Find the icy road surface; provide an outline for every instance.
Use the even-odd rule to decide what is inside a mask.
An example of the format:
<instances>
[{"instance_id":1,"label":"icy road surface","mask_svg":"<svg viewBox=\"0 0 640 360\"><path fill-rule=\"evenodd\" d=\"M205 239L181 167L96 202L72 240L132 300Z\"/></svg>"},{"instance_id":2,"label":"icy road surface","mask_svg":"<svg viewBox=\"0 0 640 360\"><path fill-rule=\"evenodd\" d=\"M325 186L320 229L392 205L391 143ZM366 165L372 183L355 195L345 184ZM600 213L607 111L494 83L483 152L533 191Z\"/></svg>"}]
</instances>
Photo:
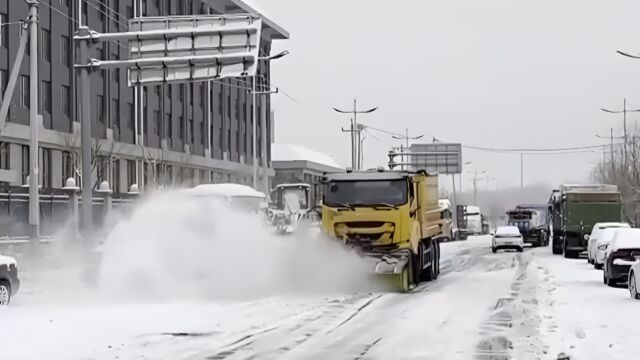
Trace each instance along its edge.
<instances>
[{"instance_id":1,"label":"icy road surface","mask_svg":"<svg viewBox=\"0 0 640 360\"><path fill-rule=\"evenodd\" d=\"M410 294L368 293L335 295L279 296L242 302L185 302L88 305L80 299L72 304L49 305L37 300L38 292L25 290L11 307L0 309L0 354L2 359L230 359L556 359L560 351L570 354L572 360L589 359L640 359L637 318L640 313L640 301L631 300L625 288L612 289L602 284L601 273L586 264L585 260L569 260L550 254L550 248L527 250L522 254L511 252L491 253L487 236L461 242L443 244L442 275L437 281L421 285Z\"/></svg>"}]
</instances>

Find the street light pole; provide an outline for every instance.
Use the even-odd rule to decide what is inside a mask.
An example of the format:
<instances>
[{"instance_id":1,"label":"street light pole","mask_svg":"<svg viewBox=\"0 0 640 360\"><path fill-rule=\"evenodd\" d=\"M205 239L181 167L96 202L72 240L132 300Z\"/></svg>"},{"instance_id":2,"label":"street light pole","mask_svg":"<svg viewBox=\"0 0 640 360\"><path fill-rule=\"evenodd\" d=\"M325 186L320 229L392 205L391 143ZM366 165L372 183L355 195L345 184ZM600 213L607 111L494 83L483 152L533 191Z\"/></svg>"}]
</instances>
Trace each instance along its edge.
<instances>
[{"instance_id":1,"label":"street light pole","mask_svg":"<svg viewBox=\"0 0 640 360\"><path fill-rule=\"evenodd\" d=\"M38 102L38 10L39 0L25 0L29 6L30 48L30 101L29 105L30 119L30 142L29 153L30 163L29 188L29 219L30 229L29 233L31 241L38 241L39 237L40 214L39 207L39 161L38 150L39 142Z\"/></svg>"},{"instance_id":2,"label":"street light pole","mask_svg":"<svg viewBox=\"0 0 640 360\"><path fill-rule=\"evenodd\" d=\"M348 111L342 110L335 108L332 109L339 113L352 114L351 148L352 168L354 170L360 170L359 139L359 132L365 127L359 127L357 120L357 114L364 114L371 113L377 110L379 107L372 108L368 110L362 111L358 110L357 105L357 99L354 99L353 104L353 110Z\"/></svg>"},{"instance_id":3,"label":"street light pole","mask_svg":"<svg viewBox=\"0 0 640 360\"><path fill-rule=\"evenodd\" d=\"M402 160L403 164L407 164L402 166L402 170L403 168L404 170L406 165L406 169L410 169L408 163L410 162L410 155L407 155L407 161L405 161L405 157L404 152L410 152L409 148L409 140L417 140L422 138L426 135L422 134L418 136L412 137L409 136L409 129L405 127L405 134L404 136L392 135L392 138L400 140L405 140L405 149L403 152L401 149L402 155Z\"/></svg>"}]
</instances>

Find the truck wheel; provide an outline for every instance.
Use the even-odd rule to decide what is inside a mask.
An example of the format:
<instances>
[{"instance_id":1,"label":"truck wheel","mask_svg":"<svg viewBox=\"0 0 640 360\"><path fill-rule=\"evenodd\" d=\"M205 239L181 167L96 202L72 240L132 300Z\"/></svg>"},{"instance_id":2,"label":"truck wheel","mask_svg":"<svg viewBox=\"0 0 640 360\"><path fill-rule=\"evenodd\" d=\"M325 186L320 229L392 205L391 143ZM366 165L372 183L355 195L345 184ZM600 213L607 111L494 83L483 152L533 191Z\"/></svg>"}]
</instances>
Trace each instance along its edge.
<instances>
[{"instance_id":1,"label":"truck wheel","mask_svg":"<svg viewBox=\"0 0 640 360\"><path fill-rule=\"evenodd\" d=\"M552 242L552 253L555 255L561 255L563 252L562 244L560 242L559 236L554 235Z\"/></svg>"},{"instance_id":2,"label":"truck wheel","mask_svg":"<svg viewBox=\"0 0 640 360\"><path fill-rule=\"evenodd\" d=\"M5 280L1 280L0 283L0 306L2 306L9 305L11 298L11 287L9 283Z\"/></svg>"},{"instance_id":3,"label":"truck wheel","mask_svg":"<svg viewBox=\"0 0 640 360\"><path fill-rule=\"evenodd\" d=\"M431 264L427 268L423 268L420 276L420 280L425 281L431 281L436 279L437 275L436 273L437 269L435 264L436 260L436 251L432 241L429 241L429 247L428 260ZM422 249L421 256L425 256L424 253L424 243L421 243ZM422 264L424 264L428 261L423 261Z\"/></svg>"}]
</instances>

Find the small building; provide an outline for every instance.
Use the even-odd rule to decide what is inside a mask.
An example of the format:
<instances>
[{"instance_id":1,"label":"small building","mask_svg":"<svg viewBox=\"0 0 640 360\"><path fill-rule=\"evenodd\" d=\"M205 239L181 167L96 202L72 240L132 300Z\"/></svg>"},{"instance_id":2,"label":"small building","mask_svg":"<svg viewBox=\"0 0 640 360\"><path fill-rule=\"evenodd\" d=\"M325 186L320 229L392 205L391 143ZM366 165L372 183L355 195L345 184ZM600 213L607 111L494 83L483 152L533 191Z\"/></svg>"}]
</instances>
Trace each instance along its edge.
<instances>
[{"instance_id":1,"label":"small building","mask_svg":"<svg viewBox=\"0 0 640 360\"><path fill-rule=\"evenodd\" d=\"M275 172L275 176L272 182L272 187L286 183L306 183L312 186L311 193L311 198L315 200L319 192L318 186L321 178L324 172L336 172L345 171L345 168L341 166L329 155L296 145L290 144L272 144L271 148L272 152L272 165Z\"/></svg>"}]
</instances>

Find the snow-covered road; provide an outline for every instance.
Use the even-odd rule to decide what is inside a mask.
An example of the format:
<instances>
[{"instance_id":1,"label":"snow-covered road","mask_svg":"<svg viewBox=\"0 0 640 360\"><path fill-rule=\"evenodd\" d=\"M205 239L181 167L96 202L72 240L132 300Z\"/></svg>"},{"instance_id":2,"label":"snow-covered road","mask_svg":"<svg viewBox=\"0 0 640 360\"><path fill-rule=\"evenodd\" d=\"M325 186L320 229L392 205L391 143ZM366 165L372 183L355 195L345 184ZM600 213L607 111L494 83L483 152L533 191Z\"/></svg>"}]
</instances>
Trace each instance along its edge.
<instances>
[{"instance_id":1,"label":"snow-covered road","mask_svg":"<svg viewBox=\"0 0 640 360\"><path fill-rule=\"evenodd\" d=\"M48 304L35 300L37 293L27 292L17 297L14 305L0 310L0 359L15 359L302 359L556 359L560 351L570 354L572 359L623 359L640 358L640 346L635 343L640 302L632 301L624 288L612 289L602 284L601 273L588 266L584 260L569 260L552 255L549 248L527 250L523 253L507 252L491 253L487 236L460 242L443 244L442 275L437 281L421 285L410 294L380 293L363 293L328 295L282 295L248 301L203 301L120 304L83 302Z\"/></svg>"}]
</instances>

